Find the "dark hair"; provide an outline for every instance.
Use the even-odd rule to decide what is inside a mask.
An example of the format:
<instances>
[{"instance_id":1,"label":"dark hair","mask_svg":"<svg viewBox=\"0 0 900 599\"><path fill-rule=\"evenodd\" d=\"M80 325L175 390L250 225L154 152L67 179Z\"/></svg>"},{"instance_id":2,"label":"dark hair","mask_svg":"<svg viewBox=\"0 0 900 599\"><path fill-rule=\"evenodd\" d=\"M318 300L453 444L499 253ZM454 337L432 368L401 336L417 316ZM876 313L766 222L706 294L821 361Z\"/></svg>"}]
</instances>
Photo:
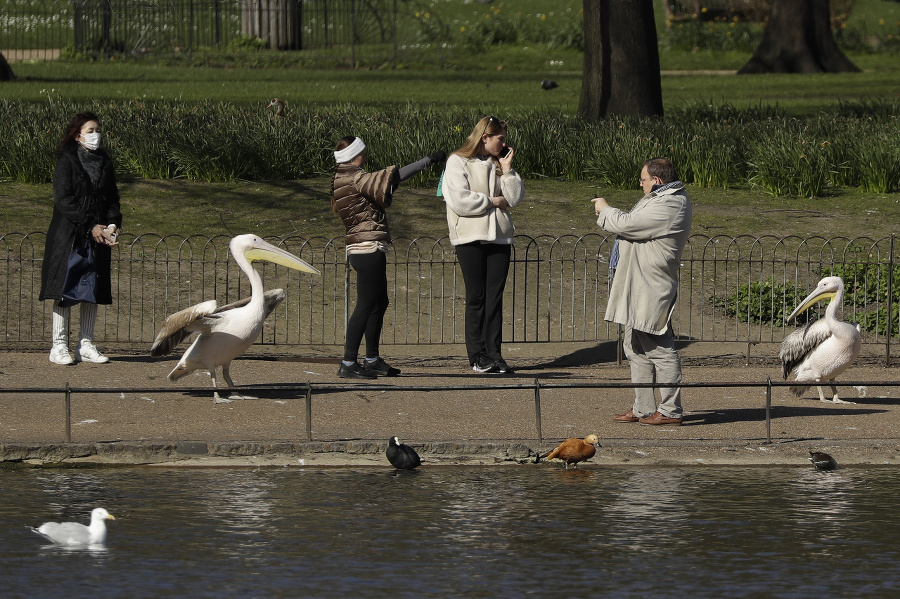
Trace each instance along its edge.
<instances>
[{"instance_id":1,"label":"dark hair","mask_svg":"<svg viewBox=\"0 0 900 599\"><path fill-rule=\"evenodd\" d=\"M357 136L350 135L352 136L345 136L339 140L335 147L335 152L340 151L346 148L352 144L355 140Z\"/></svg>"},{"instance_id":2,"label":"dark hair","mask_svg":"<svg viewBox=\"0 0 900 599\"><path fill-rule=\"evenodd\" d=\"M75 114L67 126L65 134L57 149L58 152L62 151L65 147L75 142L77 137L80 133L82 128L87 122L92 121L100 122L98 117L95 113L88 111Z\"/></svg>"},{"instance_id":3,"label":"dark hair","mask_svg":"<svg viewBox=\"0 0 900 599\"><path fill-rule=\"evenodd\" d=\"M670 160L666 158L657 157L645 161L643 166L645 166L649 175L653 177L657 177L665 184L678 180L676 169Z\"/></svg>"}]
</instances>

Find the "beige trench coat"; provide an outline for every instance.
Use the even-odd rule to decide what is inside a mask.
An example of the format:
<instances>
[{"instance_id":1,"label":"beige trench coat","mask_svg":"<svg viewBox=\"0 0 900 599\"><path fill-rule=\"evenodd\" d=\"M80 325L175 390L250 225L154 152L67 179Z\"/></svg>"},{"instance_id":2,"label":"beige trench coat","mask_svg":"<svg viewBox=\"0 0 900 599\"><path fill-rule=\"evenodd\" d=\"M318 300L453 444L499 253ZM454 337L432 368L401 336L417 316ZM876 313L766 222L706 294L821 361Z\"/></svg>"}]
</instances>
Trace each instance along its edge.
<instances>
[{"instance_id":1,"label":"beige trench coat","mask_svg":"<svg viewBox=\"0 0 900 599\"><path fill-rule=\"evenodd\" d=\"M628 213L608 206L601 210L597 222L600 227L617 235L619 240L619 259L604 320L618 323L650 334L661 335L667 330L677 295L680 260L689 235L692 222L692 208L683 186L646 194Z\"/></svg>"}]
</instances>

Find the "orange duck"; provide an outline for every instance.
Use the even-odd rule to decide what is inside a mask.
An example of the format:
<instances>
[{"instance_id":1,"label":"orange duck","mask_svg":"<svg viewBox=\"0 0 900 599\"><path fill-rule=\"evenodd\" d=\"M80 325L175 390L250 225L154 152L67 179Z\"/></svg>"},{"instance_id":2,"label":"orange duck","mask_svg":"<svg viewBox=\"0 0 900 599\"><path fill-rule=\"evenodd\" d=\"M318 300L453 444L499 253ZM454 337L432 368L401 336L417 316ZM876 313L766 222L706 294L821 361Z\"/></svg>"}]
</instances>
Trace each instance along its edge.
<instances>
[{"instance_id":1,"label":"orange duck","mask_svg":"<svg viewBox=\"0 0 900 599\"><path fill-rule=\"evenodd\" d=\"M575 438L569 438L562 442L553 450L543 455L539 455L535 461L535 463L539 462L541 458L552 459L557 458L563 461L567 470L570 463L575 469L578 463L589 459L595 455L599 440L598 434L590 434L583 439Z\"/></svg>"}]
</instances>

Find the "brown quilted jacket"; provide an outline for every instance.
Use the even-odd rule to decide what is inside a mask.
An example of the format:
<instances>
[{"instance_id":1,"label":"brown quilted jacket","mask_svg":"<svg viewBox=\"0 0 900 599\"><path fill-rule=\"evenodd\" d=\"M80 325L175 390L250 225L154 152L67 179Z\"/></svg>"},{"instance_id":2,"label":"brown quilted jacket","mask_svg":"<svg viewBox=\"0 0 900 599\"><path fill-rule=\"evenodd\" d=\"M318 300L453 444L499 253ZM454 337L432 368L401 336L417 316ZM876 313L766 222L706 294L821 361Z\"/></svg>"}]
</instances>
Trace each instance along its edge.
<instances>
[{"instance_id":1,"label":"brown quilted jacket","mask_svg":"<svg viewBox=\"0 0 900 599\"><path fill-rule=\"evenodd\" d=\"M382 241L389 244L391 238L385 208L390 206L392 199L392 189L398 178L398 166L393 165L382 170L369 173L362 168L348 163L344 163L337 166L332 182L331 202L333 210L342 220L346 229L346 245L368 241Z\"/></svg>"}]
</instances>

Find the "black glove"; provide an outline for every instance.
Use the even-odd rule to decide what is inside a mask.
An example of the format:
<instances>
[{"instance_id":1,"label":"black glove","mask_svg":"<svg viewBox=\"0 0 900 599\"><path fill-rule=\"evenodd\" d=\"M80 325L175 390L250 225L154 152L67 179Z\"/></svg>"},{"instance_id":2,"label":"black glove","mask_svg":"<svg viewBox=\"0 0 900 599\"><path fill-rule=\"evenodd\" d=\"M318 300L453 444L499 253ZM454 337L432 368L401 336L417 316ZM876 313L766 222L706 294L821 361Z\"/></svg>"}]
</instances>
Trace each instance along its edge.
<instances>
[{"instance_id":1,"label":"black glove","mask_svg":"<svg viewBox=\"0 0 900 599\"><path fill-rule=\"evenodd\" d=\"M433 164L441 162L445 162L447 158L446 152L442 150L438 150L429 155L428 157L431 161L432 165Z\"/></svg>"}]
</instances>

